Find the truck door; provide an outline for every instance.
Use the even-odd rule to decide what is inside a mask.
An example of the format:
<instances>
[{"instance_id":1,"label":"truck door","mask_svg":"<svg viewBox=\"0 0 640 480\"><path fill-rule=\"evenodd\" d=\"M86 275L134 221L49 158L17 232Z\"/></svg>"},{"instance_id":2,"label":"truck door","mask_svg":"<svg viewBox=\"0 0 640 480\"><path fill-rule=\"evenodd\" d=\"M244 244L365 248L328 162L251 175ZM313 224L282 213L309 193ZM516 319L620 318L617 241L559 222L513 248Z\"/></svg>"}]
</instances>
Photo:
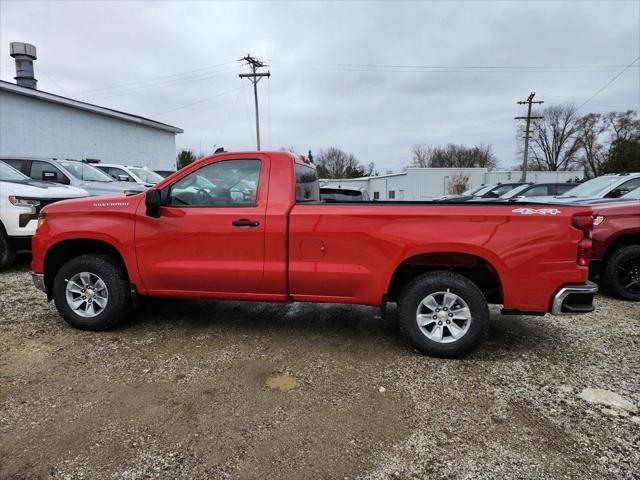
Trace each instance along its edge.
<instances>
[{"instance_id":1,"label":"truck door","mask_svg":"<svg viewBox=\"0 0 640 480\"><path fill-rule=\"evenodd\" d=\"M270 159L266 156L256 155L260 158L236 159L214 159L163 189L163 203L159 218L146 216L144 201L137 213L135 237L139 271L145 287L150 291L254 293L258 291L263 276L265 256L265 223Z\"/></svg>"}]
</instances>

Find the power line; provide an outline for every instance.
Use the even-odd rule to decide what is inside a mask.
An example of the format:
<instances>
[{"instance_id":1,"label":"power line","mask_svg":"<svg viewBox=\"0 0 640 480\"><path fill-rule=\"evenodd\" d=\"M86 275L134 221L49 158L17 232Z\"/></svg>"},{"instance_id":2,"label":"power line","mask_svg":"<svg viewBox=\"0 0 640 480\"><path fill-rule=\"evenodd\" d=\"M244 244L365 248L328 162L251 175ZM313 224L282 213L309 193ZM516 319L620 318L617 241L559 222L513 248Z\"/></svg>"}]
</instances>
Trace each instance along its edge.
<instances>
[{"instance_id":1,"label":"power line","mask_svg":"<svg viewBox=\"0 0 640 480\"><path fill-rule=\"evenodd\" d=\"M240 60L246 61L252 71L251 73L243 74L239 74L239 78L248 78L253 85L255 106L256 124L256 130L257 150L260 151L260 138L259 115L259 109L257 91L257 85L260 80L265 77L270 77L270 73L268 70L266 73L256 71L260 68L263 68L267 66L261 61L248 54Z\"/></svg>"},{"instance_id":2,"label":"power line","mask_svg":"<svg viewBox=\"0 0 640 480\"><path fill-rule=\"evenodd\" d=\"M471 71L520 71L563 72L592 72L615 71L622 67L621 65L573 65L569 66L563 65L535 65L531 66L523 65L510 66L502 65L407 65L381 64L363 64L341 63L283 62L271 62L275 66L282 66L296 68L325 68L342 69L358 71L381 70L416 71L450 71L454 72Z\"/></svg>"},{"instance_id":3,"label":"power line","mask_svg":"<svg viewBox=\"0 0 640 480\"><path fill-rule=\"evenodd\" d=\"M178 77L190 74L196 72L201 72L204 70L209 70L228 65L234 64L234 61L230 61L224 63L187 70L177 73L154 77L147 78L146 80L137 80L120 84L84 91L78 92L74 95L81 95L109 90L113 90L134 85L140 85L174 77Z\"/></svg>"},{"instance_id":4,"label":"power line","mask_svg":"<svg viewBox=\"0 0 640 480\"><path fill-rule=\"evenodd\" d=\"M244 90L245 85L238 90L238 94L227 117L216 138L214 145L219 145L223 134L236 108L238 101Z\"/></svg>"},{"instance_id":5,"label":"power line","mask_svg":"<svg viewBox=\"0 0 640 480\"><path fill-rule=\"evenodd\" d=\"M638 56L629 64L625 67L611 79L602 87L598 90L590 97L586 100L578 107L577 107L576 111L581 109L585 105L588 103L600 93L604 90L622 75L626 71L634 65L640 58L640 56Z\"/></svg>"},{"instance_id":6,"label":"power line","mask_svg":"<svg viewBox=\"0 0 640 480\"><path fill-rule=\"evenodd\" d=\"M193 83L221 76L227 75L238 67L228 68L223 72L201 74L182 79L176 79L167 81L154 85L142 85L119 91L110 94L100 95L96 95L85 97L91 100L100 100L117 97L154 90L161 88L173 87L187 83Z\"/></svg>"},{"instance_id":7,"label":"power line","mask_svg":"<svg viewBox=\"0 0 640 480\"><path fill-rule=\"evenodd\" d=\"M229 90L221 93L214 96L201 99L191 103L185 104L169 110L153 114L154 115L161 115L179 110L210 101L236 91L236 89L232 89L234 90Z\"/></svg>"}]
</instances>

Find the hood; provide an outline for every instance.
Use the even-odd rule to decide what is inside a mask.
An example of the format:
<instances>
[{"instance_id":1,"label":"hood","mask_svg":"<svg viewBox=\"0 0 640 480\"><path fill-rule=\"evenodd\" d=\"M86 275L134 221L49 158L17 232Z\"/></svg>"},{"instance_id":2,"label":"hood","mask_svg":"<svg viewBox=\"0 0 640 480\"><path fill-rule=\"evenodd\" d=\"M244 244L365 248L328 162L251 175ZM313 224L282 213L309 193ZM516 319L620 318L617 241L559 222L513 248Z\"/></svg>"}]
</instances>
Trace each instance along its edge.
<instances>
[{"instance_id":1,"label":"hood","mask_svg":"<svg viewBox=\"0 0 640 480\"><path fill-rule=\"evenodd\" d=\"M94 196L57 202L51 204L45 207L44 211L48 214L55 214L59 213L79 215L94 215L98 213L127 212L134 212L140 201L144 201L144 195L129 195L120 194L116 195L102 196L98 197Z\"/></svg>"},{"instance_id":2,"label":"hood","mask_svg":"<svg viewBox=\"0 0 640 480\"><path fill-rule=\"evenodd\" d=\"M61 199L86 197L90 194L85 190L80 188L49 182L43 182L32 180L25 180L23 181L15 181L8 182L4 181L0 181L2 194L21 196L32 198L45 199Z\"/></svg>"}]
</instances>

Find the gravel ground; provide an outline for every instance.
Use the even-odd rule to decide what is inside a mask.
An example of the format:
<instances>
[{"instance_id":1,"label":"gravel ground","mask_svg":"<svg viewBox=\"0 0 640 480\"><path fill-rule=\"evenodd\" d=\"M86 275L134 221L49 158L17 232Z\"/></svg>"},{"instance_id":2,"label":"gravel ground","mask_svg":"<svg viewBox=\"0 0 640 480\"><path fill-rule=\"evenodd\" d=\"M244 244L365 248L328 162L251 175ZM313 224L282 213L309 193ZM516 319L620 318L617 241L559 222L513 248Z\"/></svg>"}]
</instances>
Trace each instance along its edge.
<instances>
[{"instance_id":1,"label":"gravel ground","mask_svg":"<svg viewBox=\"0 0 640 480\"><path fill-rule=\"evenodd\" d=\"M353 306L168 300L150 300L117 330L100 333L82 332L68 327L30 282L26 258L11 270L0 274L0 478L109 479L167 478L344 479L430 478L469 479L542 478L638 479L640 470L640 306L600 295L595 313L577 317L503 317L494 313L488 340L477 350L462 360L441 360L416 355L377 315L377 309ZM621 396L609 405L592 402L585 389L603 389Z\"/></svg>"}]
</instances>

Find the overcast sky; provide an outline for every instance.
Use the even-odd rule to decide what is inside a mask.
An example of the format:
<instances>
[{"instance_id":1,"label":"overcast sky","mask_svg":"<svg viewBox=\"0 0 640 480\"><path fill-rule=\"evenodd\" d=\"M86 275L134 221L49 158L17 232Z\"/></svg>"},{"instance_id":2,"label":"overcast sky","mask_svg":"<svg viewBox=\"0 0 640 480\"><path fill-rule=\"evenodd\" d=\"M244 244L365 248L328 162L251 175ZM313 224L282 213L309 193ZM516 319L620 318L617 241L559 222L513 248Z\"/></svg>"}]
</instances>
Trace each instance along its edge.
<instances>
[{"instance_id":1,"label":"overcast sky","mask_svg":"<svg viewBox=\"0 0 640 480\"><path fill-rule=\"evenodd\" d=\"M514 117L524 112L516 103L533 91L548 104L587 100L640 55L640 1L364 2L115 2L0 1L0 78L13 82L14 68L9 53L10 41L25 41L37 45L36 75L39 89L148 117L183 128L185 133L177 136L177 146L210 151L215 143L231 150L256 148L252 90L247 80L238 78L242 64L236 60L249 53L270 63L271 79L259 83L263 148L294 147L299 153L335 145L356 155L363 164L373 160L380 171L399 170L409 162L412 143L491 143L503 168L518 162ZM640 107L640 59L584 107L583 112L636 109Z\"/></svg>"}]
</instances>

